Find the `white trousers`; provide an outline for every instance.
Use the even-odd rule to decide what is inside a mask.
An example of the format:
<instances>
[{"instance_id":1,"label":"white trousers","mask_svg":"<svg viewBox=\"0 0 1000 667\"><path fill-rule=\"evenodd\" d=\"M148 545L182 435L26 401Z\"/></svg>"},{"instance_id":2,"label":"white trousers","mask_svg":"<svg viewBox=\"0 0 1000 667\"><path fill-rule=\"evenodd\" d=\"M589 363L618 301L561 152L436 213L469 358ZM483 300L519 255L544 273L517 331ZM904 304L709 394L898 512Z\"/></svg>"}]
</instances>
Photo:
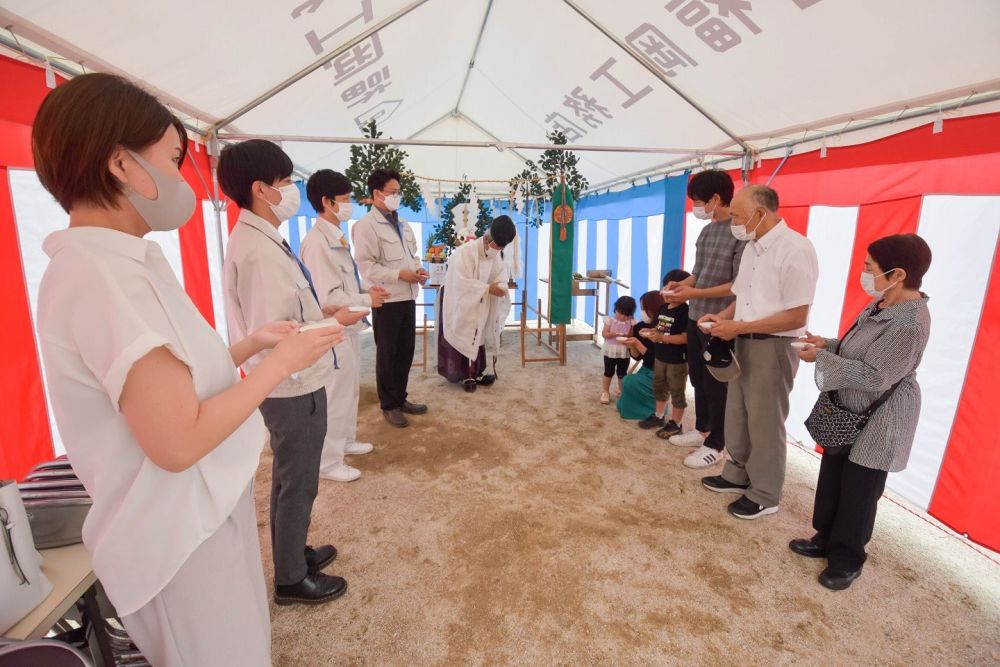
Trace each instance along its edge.
<instances>
[{"instance_id":1,"label":"white trousers","mask_svg":"<svg viewBox=\"0 0 1000 667\"><path fill-rule=\"evenodd\" d=\"M329 474L338 466L344 463L344 453L347 443L356 442L359 395L359 377L360 343L357 333L348 333L344 342L335 347L340 368L331 372L326 384L327 404L327 434L325 438L321 457L320 474Z\"/></svg>"},{"instance_id":2,"label":"white trousers","mask_svg":"<svg viewBox=\"0 0 1000 667\"><path fill-rule=\"evenodd\" d=\"M242 667L271 666L271 628L251 483L231 514L218 530L195 550L166 587L148 603L137 611L122 618L123 624L136 645L154 667L173 667L197 665L238 665ZM184 517L177 520L197 521L199 517Z\"/></svg>"}]
</instances>

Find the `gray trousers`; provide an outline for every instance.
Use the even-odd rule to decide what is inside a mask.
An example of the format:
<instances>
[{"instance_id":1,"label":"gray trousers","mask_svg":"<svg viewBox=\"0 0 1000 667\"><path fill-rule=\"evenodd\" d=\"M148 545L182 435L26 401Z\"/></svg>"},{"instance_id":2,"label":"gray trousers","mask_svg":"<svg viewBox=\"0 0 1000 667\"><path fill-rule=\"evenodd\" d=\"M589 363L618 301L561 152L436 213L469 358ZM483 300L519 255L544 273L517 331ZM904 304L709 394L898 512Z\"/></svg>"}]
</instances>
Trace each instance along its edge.
<instances>
[{"instance_id":1,"label":"gray trousers","mask_svg":"<svg viewBox=\"0 0 1000 667\"><path fill-rule=\"evenodd\" d=\"M322 450L327 428L327 402L325 389L321 388L309 394L290 398L268 398L259 407L270 434L270 444L273 454L270 518L271 536L276 585L291 585L299 582L307 576L307 566L304 554L313 504L318 491L318 479Z\"/></svg>"},{"instance_id":2,"label":"gray trousers","mask_svg":"<svg viewBox=\"0 0 1000 667\"><path fill-rule=\"evenodd\" d=\"M271 629L251 484L247 488L227 520L191 554L164 589L137 611L121 618L126 630L149 662L157 667L177 667L199 665L239 665L243 667L263 667L271 665Z\"/></svg>"},{"instance_id":3,"label":"gray trousers","mask_svg":"<svg viewBox=\"0 0 1000 667\"><path fill-rule=\"evenodd\" d=\"M721 476L733 484L750 484L745 494L751 501L768 508L779 504L784 481L786 458L786 434L785 423L789 409L789 397L799 358L790 346L791 338L747 339L738 337L735 348L735 354L741 368L741 376L729 383L725 417L725 441L731 460L726 462Z\"/></svg>"}]
</instances>

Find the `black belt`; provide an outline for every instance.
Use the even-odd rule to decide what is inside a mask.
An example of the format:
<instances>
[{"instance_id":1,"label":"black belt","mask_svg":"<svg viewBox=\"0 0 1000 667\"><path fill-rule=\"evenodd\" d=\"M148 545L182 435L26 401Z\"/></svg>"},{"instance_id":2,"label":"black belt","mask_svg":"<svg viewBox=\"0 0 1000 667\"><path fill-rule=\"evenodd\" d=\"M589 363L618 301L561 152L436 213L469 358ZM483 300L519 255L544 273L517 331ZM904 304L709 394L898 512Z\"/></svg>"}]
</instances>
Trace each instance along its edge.
<instances>
[{"instance_id":1,"label":"black belt","mask_svg":"<svg viewBox=\"0 0 1000 667\"><path fill-rule=\"evenodd\" d=\"M750 333L748 334L739 334L738 337L740 338L758 340L781 338L794 339L794 337L773 335L773 334Z\"/></svg>"}]
</instances>

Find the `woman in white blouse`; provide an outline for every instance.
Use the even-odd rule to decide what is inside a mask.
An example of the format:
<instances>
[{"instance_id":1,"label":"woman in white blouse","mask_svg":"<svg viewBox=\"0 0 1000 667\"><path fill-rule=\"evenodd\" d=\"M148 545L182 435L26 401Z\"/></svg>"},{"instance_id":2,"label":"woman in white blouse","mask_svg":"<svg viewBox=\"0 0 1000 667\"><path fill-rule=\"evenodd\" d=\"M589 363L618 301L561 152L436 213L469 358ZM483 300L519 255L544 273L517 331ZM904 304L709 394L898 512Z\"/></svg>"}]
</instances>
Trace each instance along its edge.
<instances>
[{"instance_id":1,"label":"woman in white blouse","mask_svg":"<svg viewBox=\"0 0 1000 667\"><path fill-rule=\"evenodd\" d=\"M178 171L187 147L185 128L154 97L120 77L89 73L54 89L40 106L33 130L33 155L39 179L70 215L70 228L48 236L43 247L51 259L39 289L38 328L51 403L71 463L94 501L82 533L97 575L134 641L153 665L270 665L270 628L251 484L266 435L257 407L282 380L326 354L343 336L341 328L323 328L296 335L297 322L274 322L229 349L193 306L156 243L142 239L147 232L177 229L194 212L195 196ZM275 351L242 381L235 368L254 353L273 347Z\"/></svg>"}]
</instances>

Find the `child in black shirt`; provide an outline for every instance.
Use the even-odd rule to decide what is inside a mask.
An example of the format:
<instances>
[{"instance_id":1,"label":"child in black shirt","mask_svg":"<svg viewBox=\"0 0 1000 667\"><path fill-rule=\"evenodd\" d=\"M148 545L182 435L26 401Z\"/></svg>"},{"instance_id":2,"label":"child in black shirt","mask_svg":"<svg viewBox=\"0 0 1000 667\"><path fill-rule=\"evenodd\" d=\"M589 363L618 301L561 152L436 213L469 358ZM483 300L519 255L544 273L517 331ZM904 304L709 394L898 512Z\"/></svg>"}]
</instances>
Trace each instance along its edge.
<instances>
[{"instance_id":1,"label":"child in black shirt","mask_svg":"<svg viewBox=\"0 0 1000 667\"><path fill-rule=\"evenodd\" d=\"M681 423L686 406L687 358L687 343L688 305L683 303L663 304L656 316L655 329L645 330L642 335L655 344L655 361L653 386L656 403L656 415L661 421L645 428L658 427L657 436L666 439L682 432ZM675 269L664 275L663 284L685 280L691 274L680 269ZM669 398L671 403L670 419L665 419L666 405Z\"/></svg>"}]
</instances>

